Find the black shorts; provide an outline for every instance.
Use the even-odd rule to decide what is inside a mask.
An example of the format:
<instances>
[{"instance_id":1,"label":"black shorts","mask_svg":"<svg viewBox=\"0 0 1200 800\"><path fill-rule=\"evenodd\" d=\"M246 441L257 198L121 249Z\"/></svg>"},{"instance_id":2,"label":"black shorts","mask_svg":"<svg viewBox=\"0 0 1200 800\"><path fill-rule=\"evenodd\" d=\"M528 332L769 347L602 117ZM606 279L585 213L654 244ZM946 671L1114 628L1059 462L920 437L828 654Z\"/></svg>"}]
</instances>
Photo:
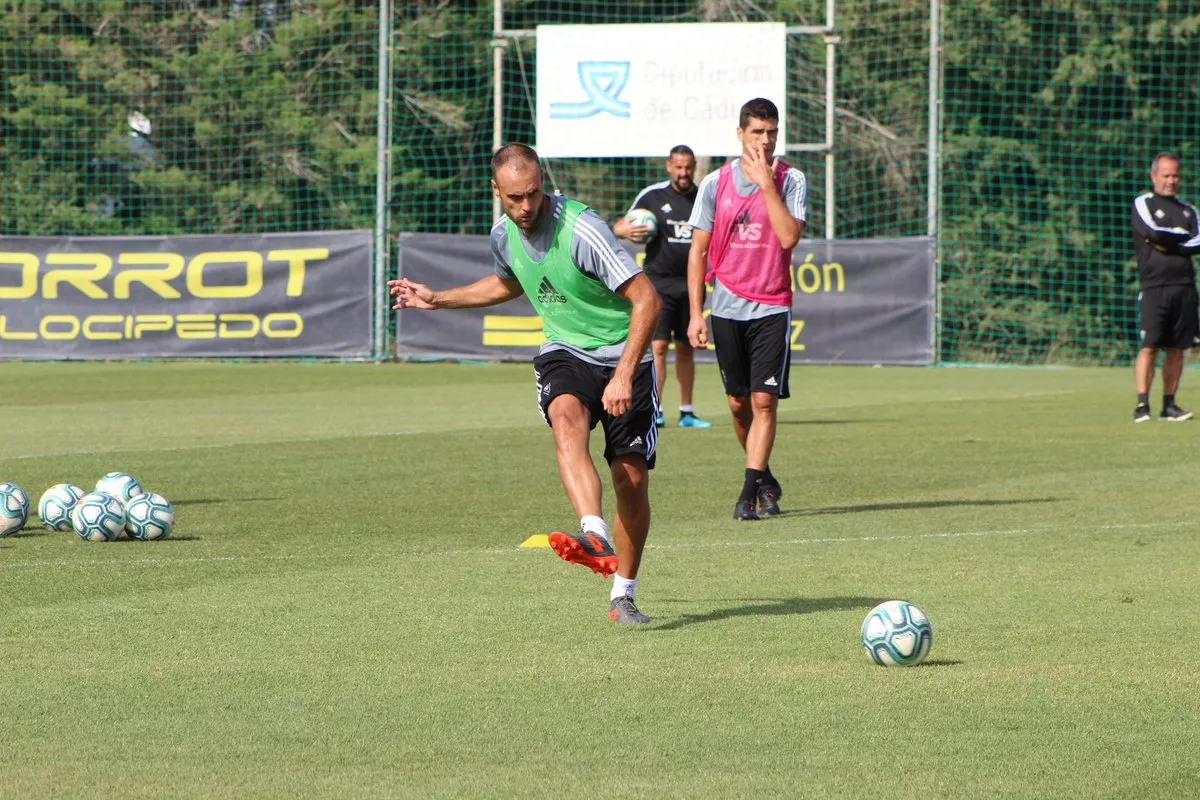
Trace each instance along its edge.
<instances>
[{"instance_id":1,"label":"black shorts","mask_svg":"<svg viewBox=\"0 0 1200 800\"><path fill-rule=\"evenodd\" d=\"M780 399L789 398L790 347L791 315L789 311L754 320L738 321L711 316L712 338L726 393L730 396L745 396L753 392L764 392L778 395Z\"/></svg>"},{"instance_id":2,"label":"black shorts","mask_svg":"<svg viewBox=\"0 0 1200 800\"><path fill-rule=\"evenodd\" d=\"M1200 304L1195 285L1177 285L1142 289L1138 296L1139 330L1139 348L1190 348L1199 345L1200 329Z\"/></svg>"},{"instance_id":3,"label":"black shorts","mask_svg":"<svg viewBox=\"0 0 1200 800\"><path fill-rule=\"evenodd\" d=\"M544 419L550 424L547 411L550 404L558 395L569 394L578 397L590 414L592 430L600 422L605 434L604 458L611 465L615 458L631 454L643 455L649 469L655 468L657 431L655 420L658 406L652 361L640 363L635 373L632 409L616 418L604 410L602 403L603 392L613 373L613 367L602 367L583 361L567 351L557 350L537 356L533 362L540 410Z\"/></svg>"},{"instance_id":4,"label":"black shorts","mask_svg":"<svg viewBox=\"0 0 1200 800\"><path fill-rule=\"evenodd\" d=\"M668 341L687 342L690 319L690 305L688 292L685 284L680 290L678 281L657 281L651 277L661 301L661 311L657 326L652 337L652 341Z\"/></svg>"}]
</instances>

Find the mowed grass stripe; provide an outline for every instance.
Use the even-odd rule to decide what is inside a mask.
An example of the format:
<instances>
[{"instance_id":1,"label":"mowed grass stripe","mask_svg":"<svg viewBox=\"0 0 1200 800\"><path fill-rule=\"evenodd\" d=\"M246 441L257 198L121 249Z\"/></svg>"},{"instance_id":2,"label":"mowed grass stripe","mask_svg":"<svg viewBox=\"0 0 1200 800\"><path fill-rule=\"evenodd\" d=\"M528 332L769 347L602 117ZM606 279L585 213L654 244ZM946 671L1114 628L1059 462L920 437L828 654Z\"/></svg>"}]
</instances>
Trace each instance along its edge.
<instances>
[{"instance_id":1,"label":"mowed grass stripe","mask_svg":"<svg viewBox=\"0 0 1200 800\"><path fill-rule=\"evenodd\" d=\"M0 562L0 569L82 568L92 566L124 567L128 566L243 561L368 560L411 559L463 557L544 557L553 553L543 548L532 551L528 547L470 549L352 552L340 549L330 553L325 547L310 553L213 555L195 557L158 555L122 559L118 561L90 559L79 557L49 561ZM828 537L759 541L748 539L711 542L646 543L649 550L687 550L731 548L743 549L843 544L901 542L934 539L980 538L1056 534L1083 534L1101 531L1123 531L1139 529L1167 529L1188 527L1193 523L1181 522L1166 522L1118 525L1101 525L1091 529L1019 528L1003 530L931 532L927 533L848 537Z\"/></svg>"},{"instance_id":2,"label":"mowed grass stripe","mask_svg":"<svg viewBox=\"0 0 1200 800\"><path fill-rule=\"evenodd\" d=\"M1200 707L1200 643L1180 626L1200 577L1200 541L1192 534L1200 505L1190 484L1200 427L1129 424L1128 370L1005 370L798 368L771 466L785 479L784 516L751 526L730 519L742 466L714 368L699 368L696 407L719 426L709 431L664 430L651 486L655 516L638 598L655 623L632 631L608 622L608 583L543 551L518 549L525 536L574 523L553 464L553 441L535 411L529 365L134 364L8 365L0 400L10 417L42 426L0 442L0 474L35 493L60 479L83 483L124 467L177 502L181 522L174 542L93 545L34 530L1 542L6 757L0 795L118 797L985 797L1180 797L1197 795L1200 757L1190 743ZM892 596L915 600L932 616L936 638L929 666L908 670L874 668L859 649L857 628L869 607Z\"/></svg>"}]
</instances>

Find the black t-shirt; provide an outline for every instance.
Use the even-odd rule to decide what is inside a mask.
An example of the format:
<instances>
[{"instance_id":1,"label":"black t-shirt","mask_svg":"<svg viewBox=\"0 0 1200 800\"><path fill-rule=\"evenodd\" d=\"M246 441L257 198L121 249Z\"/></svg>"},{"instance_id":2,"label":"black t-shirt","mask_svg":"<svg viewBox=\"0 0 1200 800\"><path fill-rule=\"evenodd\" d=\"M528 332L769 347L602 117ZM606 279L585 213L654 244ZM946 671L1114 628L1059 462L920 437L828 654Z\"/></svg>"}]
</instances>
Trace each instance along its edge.
<instances>
[{"instance_id":1,"label":"black t-shirt","mask_svg":"<svg viewBox=\"0 0 1200 800\"><path fill-rule=\"evenodd\" d=\"M686 195L679 193L668 180L647 187L639 193L630 208L645 208L656 216L657 230L655 236L646 243L646 257L642 270L660 286L662 281L686 287L687 264L691 241L691 227L688 223L697 193L695 185Z\"/></svg>"},{"instance_id":2,"label":"black t-shirt","mask_svg":"<svg viewBox=\"0 0 1200 800\"><path fill-rule=\"evenodd\" d=\"M1149 192L1136 198L1133 205L1132 224L1133 237L1137 255L1140 284L1142 288L1195 284L1195 272L1191 255L1200 249L1200 241L1196 241L1200 230L1195 207L1178 199Z\"/></svg>"}]
</instances>

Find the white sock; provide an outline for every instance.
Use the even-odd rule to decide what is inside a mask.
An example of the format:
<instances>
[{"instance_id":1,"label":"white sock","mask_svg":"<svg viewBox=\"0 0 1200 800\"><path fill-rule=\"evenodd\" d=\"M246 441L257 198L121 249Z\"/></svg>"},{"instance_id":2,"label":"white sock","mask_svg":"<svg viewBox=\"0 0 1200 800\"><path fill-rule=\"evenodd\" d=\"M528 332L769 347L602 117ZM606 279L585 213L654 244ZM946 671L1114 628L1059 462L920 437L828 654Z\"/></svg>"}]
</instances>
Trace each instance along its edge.
<instances>
[{"instance_id":1,"label":"white sock","mask_svg":"<svg viewBox=\"0 0 1200 800\"><path fill-rule=\"evenodd\" d=\"M601 517L594 515L585 515L580 520L581 531L598 535L608 541L608 530L605 522Z\"/></svg>"},{"instance_id":2,"label":"white sock","mask_svg":"<svg viewBox=\"0 0 1200 800\"><path fill-rule=\"evenodd\" d=\"M681 404L679 408L680 413L683 414L694 413L692 404L683 405Z\"/></svg>"},{"instance_id":3,"label":"white sock","mask_svg":"<svg viewBox=\"0 0 1200 800\"><path fill-rule=\"evenodd\" d=\"M618 574L614 574L613 585L610 594L610 601L622 596L634 597L637 580L636 578L631 579L623 578Z\"/></svg>"}]
</instances>

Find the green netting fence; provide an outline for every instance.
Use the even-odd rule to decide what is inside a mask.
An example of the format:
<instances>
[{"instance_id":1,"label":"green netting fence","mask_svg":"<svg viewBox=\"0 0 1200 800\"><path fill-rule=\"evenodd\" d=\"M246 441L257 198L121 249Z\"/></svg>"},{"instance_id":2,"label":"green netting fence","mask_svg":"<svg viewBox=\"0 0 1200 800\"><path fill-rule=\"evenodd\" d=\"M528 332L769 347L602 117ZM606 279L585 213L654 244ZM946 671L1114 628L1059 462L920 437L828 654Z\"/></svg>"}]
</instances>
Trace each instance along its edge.
<instances>
[{"instance_id":1,"label":"green netting fence","mask_svg":"<svg viewBox=\"0 0 1200 800\"><path fill-rule=\"evenodd\" d=\"M402 231L486 233L494 217L487 170L495 130L493 56L501 50L500 125L503 140L535 140L533 102L537 56L533 31L541 24L778 21L798 29L826 25L827 0L625 0L504 0L499 32L492 0L421 0L387 5L359 0L20 0L0 3L0 235L101 235L378 229L387 244ZM943 362L1122 364L1133 355L1136 278L1129 232L1131 199L1147 187L1147 163L1160 149L1178 152L1187 170L1197 155L1200 85L1194 78L1200 34L1200 9L1165 0L982 0L970 3L941 0L935 150L930 175L930 0L837 0L832 197L838 238L924 235L930 228L930 179L940 270L939 356ZM631 159L552 159L546 163L554 185L614 219L643 185L665 178L658 157ZM825 37L797 33L788 37L788 140L818 143L825 138ZM810 178L810 237L827 232L825 153L808 151L788 155Z\"/></svg>"}]
</instances>

